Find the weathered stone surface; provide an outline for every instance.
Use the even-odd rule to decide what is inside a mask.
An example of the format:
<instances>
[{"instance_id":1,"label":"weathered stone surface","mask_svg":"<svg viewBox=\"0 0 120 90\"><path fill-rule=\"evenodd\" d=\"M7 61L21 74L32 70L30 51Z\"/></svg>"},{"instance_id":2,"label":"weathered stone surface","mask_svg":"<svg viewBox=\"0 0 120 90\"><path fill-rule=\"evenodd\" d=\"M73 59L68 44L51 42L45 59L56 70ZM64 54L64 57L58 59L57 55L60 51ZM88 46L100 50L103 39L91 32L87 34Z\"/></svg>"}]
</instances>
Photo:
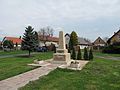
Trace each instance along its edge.
<instances>
[{"instance_id":1,"label":"weathered stone surface","mask_svg":"<svg viewBox=\"0 0 120 90\"><path fill-rule=\"evenodd\" d=\"M70 53L68 53L68 51L65 46L65 39L63 31L60 31L59 34L59 47L56 51L56 52L53 56L53 63L55 63L60 64L58 63L64 64L68 64L66 65L70 64L70 59L71 61L70 57Z\"/></svg>"},{"instance_id":2,"label":"weathered stone surface","mask_svg":"<svg viewBox=\"0 0 120 90\"><path fill-rule=\"evenodd\" d=\"M72 68L79 68L80 67L80 63L78 62L74 62L76 63L71 63L70 66Z\"/></svg>"},{"instance_id":3,"label":"weathered stone surface","mask_svg":"<svg viewBox=\"0 0 120 90\"><path fill-rule=\"evenodd\" d=\"M65 68L75 70L82 70L83 68L89 61L82 60L78 60L74 61L76 60L71 60L71 62L70 66L69 66L65 64L61 64L63 65L59 66L59 68L63 68L64 69ZM75 63L76 62L78 63Z\"/></svg>"},{"instance_id":4,"label":"weathered stone surface","mask_svg":"<svg viewBox=\"0 0 120 90\"><path fill-rule=\"evenodd\" d=\"M64 33L65 32L61 31L59 33L59 49L66 49L65 44L65 40Z\"/></svg>"},{"instance_id":5,"label":"weathered stone surface","mask_svg":"<svg viewBox=\"0 0 120 90\"><path fill-rule=\"evenodd\" d=\"M66 49L57 49L57 53L68 53L68 50Z\"/></svg>"},{"instance_id":6,"label":"weathered stone surface","mask_svg":"<svg viewBox=\"0 0 120 90\"><path fill-rule=\"evenodd\" d=\"M60 61L65 61L70 60L70 54L68 53L55 53L53 57L53 59L57 61L57 60Z\"/></svg>"}]
</instances>

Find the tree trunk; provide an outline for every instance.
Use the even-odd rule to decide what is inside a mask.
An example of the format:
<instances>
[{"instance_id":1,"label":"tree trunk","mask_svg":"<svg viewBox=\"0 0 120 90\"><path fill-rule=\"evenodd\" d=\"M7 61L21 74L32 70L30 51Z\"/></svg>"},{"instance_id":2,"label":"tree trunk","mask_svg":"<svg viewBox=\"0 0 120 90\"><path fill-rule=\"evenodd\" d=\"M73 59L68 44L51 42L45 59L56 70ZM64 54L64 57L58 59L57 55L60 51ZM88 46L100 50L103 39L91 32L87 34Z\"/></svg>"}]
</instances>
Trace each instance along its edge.
<instances>
[{"instance_id":1,"label":"tree trunk","mask_svg":"<svg viewBox=\"0 0 120 90\"><path fill-rule=\"evenodd\" d=\"M30 51L29 49L29 58L31 56Z\"/></svg>"}]
</instances>

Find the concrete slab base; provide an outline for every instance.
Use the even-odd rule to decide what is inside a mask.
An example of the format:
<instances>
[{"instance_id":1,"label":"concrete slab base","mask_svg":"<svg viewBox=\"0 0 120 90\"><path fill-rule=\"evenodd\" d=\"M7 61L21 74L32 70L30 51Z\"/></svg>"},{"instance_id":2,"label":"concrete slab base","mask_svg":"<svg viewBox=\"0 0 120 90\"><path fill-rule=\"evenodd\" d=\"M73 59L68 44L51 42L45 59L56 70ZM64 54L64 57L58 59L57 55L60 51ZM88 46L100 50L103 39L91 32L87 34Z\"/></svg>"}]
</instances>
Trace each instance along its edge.
<instances>
[{"instance_id":1,"label":"concrete slab base","mask_svg":"<svg viewBox=\"0 0 120 90\"><path fill-rule=\"evenodd\" d=\"M42 63L36 64L32 63L34 64L30 64L28 65L35 66L39 66L44 67L42 66L52 65L50 64L54 65L58 65L58 68L67 69L78 70L82 70L83 68L89 61L81 60L69 60L69 62L61 61L55 61L51 59L52 60L46 61L38 61Z\"/></svg>"}]
</instances>

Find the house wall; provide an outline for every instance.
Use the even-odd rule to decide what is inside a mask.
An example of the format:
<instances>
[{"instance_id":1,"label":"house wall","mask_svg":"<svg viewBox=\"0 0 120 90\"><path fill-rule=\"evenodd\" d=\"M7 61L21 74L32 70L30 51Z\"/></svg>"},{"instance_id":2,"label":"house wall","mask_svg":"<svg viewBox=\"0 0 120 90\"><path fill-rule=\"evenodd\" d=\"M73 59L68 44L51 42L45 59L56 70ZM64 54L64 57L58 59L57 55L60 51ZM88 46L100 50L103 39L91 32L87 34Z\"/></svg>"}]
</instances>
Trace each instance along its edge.
<instances>
[{"instance_id":1,"label":"house wall","mask_svg":"<svg viewBox=\"0 0 120 90\"><path fill-rule=\"evenodd\" d=\"M119 32L111 39L110 43L113 44L115 42L120 42L120 32Z\"/></svg>"},{"instance_id":2,"label":"house wall","mask_svg":"<svg viewBox=\"0 0 120 90\"><path fill-rule=\"evenodd\" d=\"M69 46L69 44L70 38L67 34L65 37L65 42L67 46L68 48ZM78 47L79 45L80 49L84 49L85 47L88 48L89 48L89 45L85 44L87 45L83 45L79 44Z\"/></svg>"},{"instance_id":3,"label":"house wall","mask_svg":"<svg viewBox=\"0 0 120 90\"><path fill-rule=\"evenodd\" d=\"M18 50L21 49L21 44L18 44L17 50L18 48ZM6 40L7 40L5 36L2 41L2 43ZM14 48L16 48L16 43L14 43Z\"/></svg>"},{"instance_id":4,"label":"house wall","mask_svg":"<svg viewBox=\"0 0 120 90\"><path fill-rule=\"evenodd\" d=\"M88 48L88 46L84 45L80 45L80 49L84 49L85 47Z\"/></svg>"},{"instance_id":5,"label":"house wall","mask_svg":"<svg viewBox=\"0 0 120 90\"><path fill-rule=\"evenodd\" d=\"M105 42L100 38L98 38L94 43L95 46L105 46Z\"/></svg>"},{"instance_id":6,"label":"house wall","mask_svg":"<svg viewBox=\"0 0 120 90\"><path fill-rule=\"evenodd\" d=\"M18 45L17 48L19 51L21 49L21 45ZM14 48L16 48L16 45L14 43Z\"/></svg>"},{"instance_id":7,"label":"house wall","mask_svg":"<svg viewBox=\"0 0 120 90\"><path fill-rule=\"evenodd\" d=\"M18 45L18 47L21 47L21 45ZM15 43L14 46L15 47L16 47Z\"/></svg>"},{"instance_id":8,"label":"house wall","mask_svg":"<svg viewBox=\"0 0 120 90\"><path fill-rule=\"evenodd\" d=\"M58 42L46 42L46 45L49 46L52 44L54 44L57 48L58 46ZM39 44L40 47L45 46L43 41L40 41Z\"/></svg>"},{"instance_id":9,"label":"house wall","mask_svg":"<svg viewBox=\"0 0 120 90\"><path fill-rule=\"evenodd\" d=\"M68 44L69 44L70 37L68 36L66 36L65 39L65 43Z\"/></svg>"},{"instance_id":10,"label":"house wall","mask_svg":"<svg viewBox=\"0 0 120 90\"><path fill-rule=\"evenodd\" d=\"M66 36L65 37L65 43L67 46L68 48L69 46L70 37L68 35Z\"/></svg>"},{"instance_id":11,"label":"house wall","mask_svg":"<svg viewBox=\"0 0 120 90\"><path fill-rule=\"evenodd\" d=\"M94 44L94 46L105 46L105 44Z\"/></svg>"},{"instance_id":12,"label":"house wall","mask_svg":"<svg viewBox=\"0 0 120 90\"><path fill-rule=\"evenodd\" d=\"M85 47L88 48L90 47L87 45L77 45L81 48L79 49L84 49Z\"/></svg>"},{"instance_id":13,"label":"house wall","mask_svg":"<svg viewBox=\"0 0 120 90\"><path fill-rule=\"evenodd\" d=\"M43 41L40 41L39 43L39 47L45 46Z\"/></svg>"}]
</instances>

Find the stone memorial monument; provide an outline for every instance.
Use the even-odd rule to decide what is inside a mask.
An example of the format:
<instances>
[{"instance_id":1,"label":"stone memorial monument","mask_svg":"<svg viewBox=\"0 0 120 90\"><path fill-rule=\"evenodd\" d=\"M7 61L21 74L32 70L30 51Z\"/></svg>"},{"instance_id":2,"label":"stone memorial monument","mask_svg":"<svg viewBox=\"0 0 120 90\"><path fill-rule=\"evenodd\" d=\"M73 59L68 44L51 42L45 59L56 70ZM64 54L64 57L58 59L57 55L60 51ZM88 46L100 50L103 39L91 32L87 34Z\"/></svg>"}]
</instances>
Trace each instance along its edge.
<instances>
[{"instance_id":1,"label":"stone memorial monument","mask_svg":"<svg viewBox=\"0 0 120 90\"><path fill-rule=\"evenodd\" d=\"M58 49L57 49L55 54L53 56L53 63L60 64L65 64L70 65L71 61L71 60L70 56L71 57L69 52L68 54L68 49L67 51L65 44L65 39L63 31L60 31L59 34L59 45Z\"/></svg>"},{"instance_id":2,"label":"stone memorial monument","mask_svg":"<svg viewBox=\"0 0 120 90\"><path fill-rule=\"evenodd\" d=\"M40 61L36 60L35 59L34 64L28 64L31 66L43 66L52 65L56 64L57 66L57 67L65 69L64 68L75 70L80 70L84 67L83 66L86 66L84 65L88 63L88 61L74 60L71 59L71 56L69 52L68 54L68 52L65 45L65 39L63 31L60 31L59 34L59 46L57 50L56 49L56 53L54 53L53 58L53 59L46 61L48 60L44 61ZM81 64L82 62L82 65Z\"/></svg>"}]
</instances>

